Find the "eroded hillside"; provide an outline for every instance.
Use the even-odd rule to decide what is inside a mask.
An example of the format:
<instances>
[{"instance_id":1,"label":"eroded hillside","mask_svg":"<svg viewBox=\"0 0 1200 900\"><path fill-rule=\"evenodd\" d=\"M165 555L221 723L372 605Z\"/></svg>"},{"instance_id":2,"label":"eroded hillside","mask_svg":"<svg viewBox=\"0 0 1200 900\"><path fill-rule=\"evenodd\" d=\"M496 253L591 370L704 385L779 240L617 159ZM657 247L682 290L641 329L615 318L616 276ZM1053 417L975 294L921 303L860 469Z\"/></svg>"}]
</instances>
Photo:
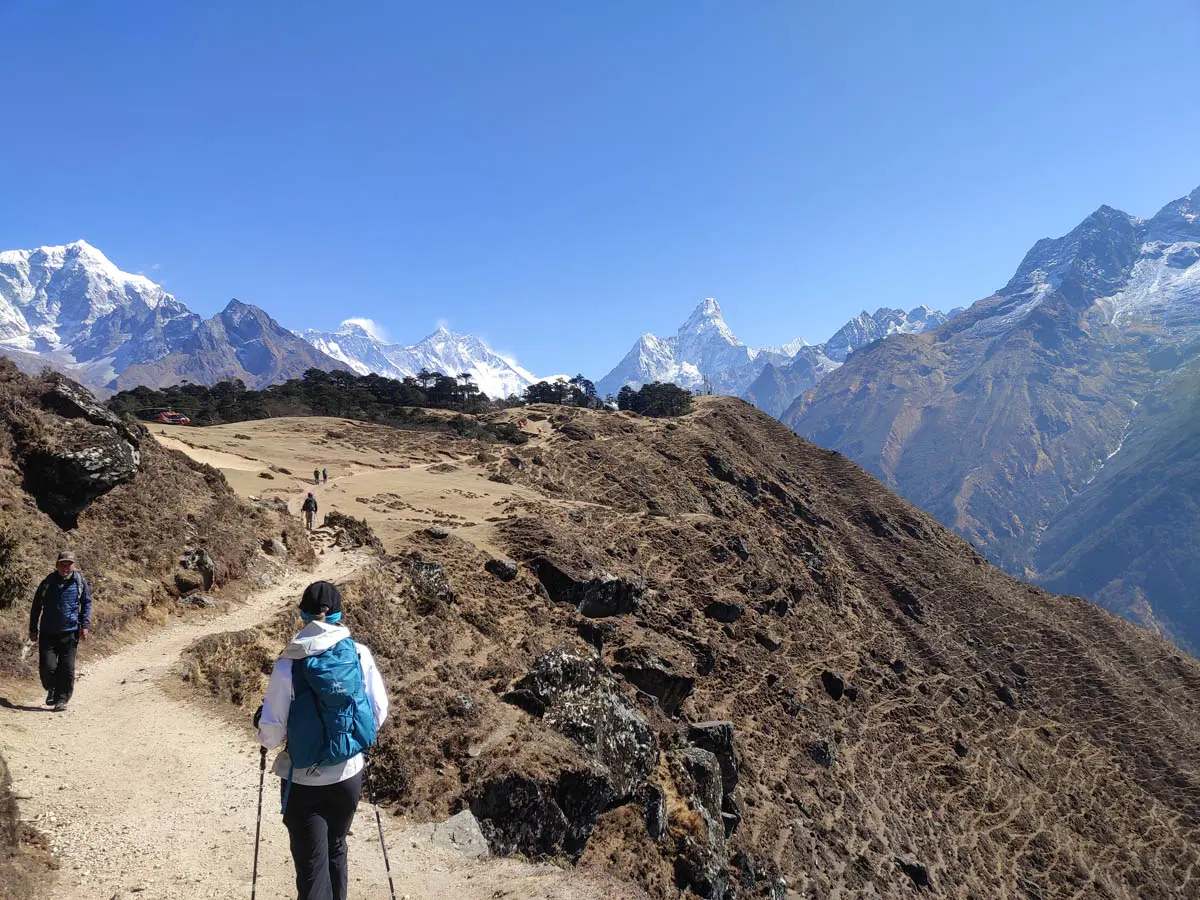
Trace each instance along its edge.
<instances>
[{"instance_id":1,"label":"eroded hillside","mask_svg":"<svg viewBox=\"0 0 1200 900\"><path fill-rule=\"evenodd\" d=\"M362 456L361 469L319 490L341 509L365 511L387 534L388 559L347 592L350 627L375 651L397 706L379 757L379 781L399 810L431 819L470 807L496 851L558 856L638 882L657 897L871 896L1176 898L1196 895L1200 852L1200 665L1158 638L1078 599L1053 596L998 572L967 544L836 453L820 450L738 400L707 398L676 422L555 407L498 414L528 439L517 445L323 422L282 441L294 463ZM259 682L291 621L195 648L196 681L220 689L230 674ZM285 426L244 423L245 468L241 491L274 484L256 428ZM375 494L352 489L356 477L378 479ZM186 434L194 453L207 439L199 429Z\"/></svg>"}]
</instances>

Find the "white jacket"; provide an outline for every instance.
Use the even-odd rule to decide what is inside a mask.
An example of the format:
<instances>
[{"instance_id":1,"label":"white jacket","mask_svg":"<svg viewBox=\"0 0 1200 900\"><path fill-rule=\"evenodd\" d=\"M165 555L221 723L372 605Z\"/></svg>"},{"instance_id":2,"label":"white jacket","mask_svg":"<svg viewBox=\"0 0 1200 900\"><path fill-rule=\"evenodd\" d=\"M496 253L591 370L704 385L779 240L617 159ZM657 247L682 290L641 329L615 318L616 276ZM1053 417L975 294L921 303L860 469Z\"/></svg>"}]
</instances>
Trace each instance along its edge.
<instances>
[{"instance_id":1,"label":"white jacket","mask_svg":"<svg viewBox=\"0 0 1200 900\"><path fill-rule=\"evenodd\" d=\"M306 625L289 643L272 671L264 701L258 736L259 743L269 750L283 745L287 735L287 723L291 704L295 697L292 676L292 661L320 654L351 635L345 627L315 621ZM361 666L366 693L371 706L377 729L387 719L388 703L384 683L368 648L355 642ZM337 783L357 775L364 766L363 754L359 754L341 763L295 770L292 776L293 783L305 785L325 785ZM287 753L285 749L276 756L272 771L279 777L287 779L292 765Z\"/></svg>"}]
</instances>

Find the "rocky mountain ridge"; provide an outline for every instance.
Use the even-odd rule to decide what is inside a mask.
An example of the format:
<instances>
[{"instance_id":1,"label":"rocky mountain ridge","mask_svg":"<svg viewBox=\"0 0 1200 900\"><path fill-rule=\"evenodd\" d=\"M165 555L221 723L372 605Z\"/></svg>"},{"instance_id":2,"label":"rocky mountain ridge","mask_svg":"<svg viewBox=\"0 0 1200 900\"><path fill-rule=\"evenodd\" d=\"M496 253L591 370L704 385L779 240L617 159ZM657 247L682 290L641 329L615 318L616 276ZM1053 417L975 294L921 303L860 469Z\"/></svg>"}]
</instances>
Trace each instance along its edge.
<instances>
[{"instance_id":1,"label":"rocky mountain ridge","mask_svg":"<svg viewBox=\"0 0 1200 900\"><path fill-rule=\"evenodd\" d=\"M1065 236L1037 241L1006 286L928 334L904 335L861 350L785 412L783 420L814 441L839 450L965 536L1004 568L1068 592L1082 593L1189 646L1200 647L1200 608L1191 587L1200 576L1194 540L1200 520L1186 489L1197 481L1196 363L1200 350L1200 188L1144 220L1104 205Z\"/></svg>"}]
</instances>

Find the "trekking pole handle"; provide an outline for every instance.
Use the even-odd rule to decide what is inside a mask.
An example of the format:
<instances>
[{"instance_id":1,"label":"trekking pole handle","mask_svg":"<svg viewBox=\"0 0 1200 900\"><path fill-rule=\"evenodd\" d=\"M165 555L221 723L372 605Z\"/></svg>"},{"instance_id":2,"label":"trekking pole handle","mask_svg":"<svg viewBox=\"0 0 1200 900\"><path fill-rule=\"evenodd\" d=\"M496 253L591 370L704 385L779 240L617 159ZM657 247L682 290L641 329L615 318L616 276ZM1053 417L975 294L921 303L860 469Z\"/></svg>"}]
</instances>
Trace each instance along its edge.
<instances>
[{"instance_id":1,"label":"trekking pole handle","mask_svg":"<svg viewBox=\"0 0 1200 900\"><path fill-rule=\"evenodd\" d=\"M260 771L265 771L266 765L267 748L264 746L260 746Z\"/></svg>"}]
</instances>

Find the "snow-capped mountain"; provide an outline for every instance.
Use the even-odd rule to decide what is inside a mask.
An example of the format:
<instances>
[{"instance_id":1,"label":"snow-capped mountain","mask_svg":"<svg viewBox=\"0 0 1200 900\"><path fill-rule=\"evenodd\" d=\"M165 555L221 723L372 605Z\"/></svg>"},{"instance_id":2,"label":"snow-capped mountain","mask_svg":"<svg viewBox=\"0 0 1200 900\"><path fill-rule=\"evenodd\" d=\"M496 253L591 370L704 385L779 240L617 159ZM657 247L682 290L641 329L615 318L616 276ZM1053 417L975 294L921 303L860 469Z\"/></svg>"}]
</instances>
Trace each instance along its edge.
<instances>
[{"instance_id":1,"label":"snow-capped mountain","mask_svg":"<svg viewBox=\"0 0 1200 900\"><path fill-rule=\"evenodd\" d=\"M922 305L908 312L892 308L880 308L873 315L863 311L856 317L850 320L821 347L825 357L842 363L854 351L874 341L895 333L919 333L942 324L948 320L947 315Z\"/></svg>"},{"instance_id":2,"label":"snow-capped mountain","mask_svg":"<svg viewBox=\"0 0 1200 900\"><path fill-rule=\"evenodd\" d=\"M1195 500L1200 494L1200 201L1199 188L1145 219L1103 205L1063 237L1038 239L1004 287L961 312L930 336L903 336L861 348L781 416L784 422L820 445L839 450L960 533L1007 570L1060 592L1080 594L1200 649L1200 611L1194 587L1200 577L1200 517Z\"/></svg>"},{"instance_id":3,"label":"snow-capped mountain","mask_svg":"<svg viewBox=\"0 0 1200 900\"><path fill-rule=\"evenodd\" d=\"M707 384L720 394L741 394L769 363L784 363L807 343L798 339L780 348L749 348L735 336L723 318L720 306L715 299L709 298L700 303L673 337L663 338L649 333L642 335L618 365L596 384L600 395L616 394L624 384L636 387L655 381L672 382L688 389L702 389Z\"/></svg>"},{"instance_id":4,"label":"snow-capped mountain","mask_svg":"<svg viewBox=\"0 0 1200 900\"><path fill-rule=\"evenodd\" d=\"M917 334L943 324L955 313L944 314L923 305L908 312L893 308L880 308L873 315L864 311L850 320L823 344L798 346L790 355L790 361L781 365L769 364L741 396L772 416L781 417L796 399L812 388L843 363L851 353L889 335L904 333Z\"/></svg>"},{"instance_id":5,"label":"snow-capped mountain","mask_svg":"<svg viewBox=\"0 0 1200 900\"><path fill-rule=\"evenodd\" d=\"M374 373L391 378L413 376L423 369L453 376L469 374L482 392L493 398L503 398L523 392L525 388L539 380L524 368L494 352L475 335L454 333L442 327L414 345L386 342L361 319L348 319L332 332L309 330L298 334L320 351L342 362L360 374Z\"/></svg>"},{"instance_id":6,"label":"snow-capped mountain","mask_svg":"<svg viewBox=\"0 0 1200 900\"><path fill-rule=\"evenodd\" d=\"M311 367L331 369L340 365L293 336L258 308L234 301L219 315L205 320L146 277L122 271L95 247L82 240L66 245L0 252L0 352L27 369L58 368L101 392L141 383L154 387L187 379L213 381L223 378L242 378L249 386L259 387L297 375Z\"/></svg>"}]
</instances>

